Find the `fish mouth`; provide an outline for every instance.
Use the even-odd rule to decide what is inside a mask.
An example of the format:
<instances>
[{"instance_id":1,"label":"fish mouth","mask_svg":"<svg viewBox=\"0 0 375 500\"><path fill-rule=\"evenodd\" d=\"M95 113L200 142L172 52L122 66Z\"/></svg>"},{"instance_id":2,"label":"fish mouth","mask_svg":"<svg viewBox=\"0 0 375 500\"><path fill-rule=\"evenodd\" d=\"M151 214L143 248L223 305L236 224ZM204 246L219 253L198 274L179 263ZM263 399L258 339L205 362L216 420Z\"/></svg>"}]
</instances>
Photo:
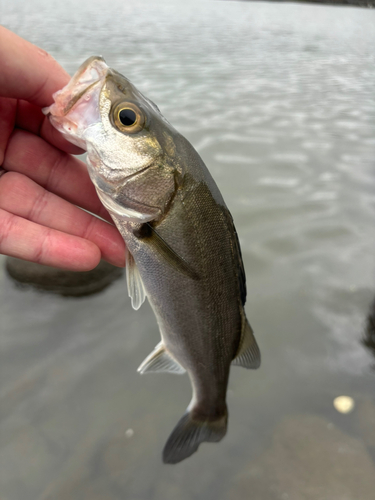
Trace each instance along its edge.
<instances>
[{"instance_id":1,"label":"fish mouth","mask_svg":"<svg viewBox=\"0 0 375 500\"><path fill-rule=\"evenodd\" d=\"M62 89L53 94L54 102L52 105L42 110L48 117L53 126L69 141L83 149L88 149L84 135L87 128L100 121L99 99L100 93L110 69L102 56L92 56L83 63L67 85Z\"/></svg>"},{"instance_id":2,"label":"fish mouth","mask_svg":"<svg viewBox=\"0 0 375 500\"><path fill-rule=\"evenodd\" d=\"M53 94L54 102L51 106L43 109L44 114L56 117L65 117L79 101L86 95L90 94L98 84L104 81L109 69L103 57L99 56L90 56L79 68L68 84L62 89Z\"/></svg>"}]
</instances>

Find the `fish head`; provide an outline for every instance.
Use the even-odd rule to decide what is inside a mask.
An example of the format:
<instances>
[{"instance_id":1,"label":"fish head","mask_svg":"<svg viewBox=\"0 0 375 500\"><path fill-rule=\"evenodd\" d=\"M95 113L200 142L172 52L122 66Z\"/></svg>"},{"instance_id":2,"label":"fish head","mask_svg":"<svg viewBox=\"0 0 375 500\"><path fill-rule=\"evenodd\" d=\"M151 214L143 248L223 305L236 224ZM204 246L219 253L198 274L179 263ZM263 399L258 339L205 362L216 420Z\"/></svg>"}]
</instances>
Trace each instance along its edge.
<instances>
[{"instance_id":1,"label":"fish head","mask_svg":"<svg viewBox=\"0 0 375 500\"><path fill-rule=\"evenodd\" d=\"M78 70L66 87L54 94L54 104L44 110L54 127L58 129L67 140L86 150L88 154L89 173L97 188L104 183L114 184L145 169L165 154L173 155L174 150L172 137L176 132L153 102L147 98L124 76L108 67L104 59L99 56L93 56L86 60Z\"/></svg>"}]
</instances>

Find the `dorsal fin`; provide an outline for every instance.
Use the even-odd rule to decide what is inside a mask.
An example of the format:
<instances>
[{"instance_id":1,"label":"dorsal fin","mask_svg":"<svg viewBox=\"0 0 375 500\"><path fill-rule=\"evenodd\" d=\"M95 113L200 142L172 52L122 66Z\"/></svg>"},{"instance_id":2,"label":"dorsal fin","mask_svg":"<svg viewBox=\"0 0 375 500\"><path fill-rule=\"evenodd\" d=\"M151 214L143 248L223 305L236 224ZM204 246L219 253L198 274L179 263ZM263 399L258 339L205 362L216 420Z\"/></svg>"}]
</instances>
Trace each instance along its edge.
<instances>
[{"instance_id":1,"label":"dorsal fin","mask_svg":"<svg viewBox=\"0 0 375 500\"><path fill-rule=\"evenodd\" d=\"M233 236L232 240L233 244L232 251L238 279L240 294L242 305L244 305L246 301L247 290L246 289L246 279L244 267L239 240L238 237L232 216L228 209L225 209L226 218L228 222L229 228Z\"/></svg>"},{"instance_id":2,"label":"dorsal fin","mask_svg":"<svg viewBox=\"0 0 375 500\"><path fill-rule=\"evenodd\" d=\"M138 269L135 262L134 258L127 248L126 265L126 277L128 290L128 294L131 299L132 307L136 310L138 310L144 301L146 296L144 286Z\"/></svg>"},{"instance_id":3,"label":"dorsal fin","mask_svg":"<svg viewBox=\"0 0 375 500\"><path fill-rule=\"evenodd\" d=\"M241 336L239 348L237 353L235 357L232 362L232 365L239 366L249 369L257 369L260 365L261 360L260 351L255 339L253 332L246 318L244 318L244 324Z\"/></svg>"}]
</instances>

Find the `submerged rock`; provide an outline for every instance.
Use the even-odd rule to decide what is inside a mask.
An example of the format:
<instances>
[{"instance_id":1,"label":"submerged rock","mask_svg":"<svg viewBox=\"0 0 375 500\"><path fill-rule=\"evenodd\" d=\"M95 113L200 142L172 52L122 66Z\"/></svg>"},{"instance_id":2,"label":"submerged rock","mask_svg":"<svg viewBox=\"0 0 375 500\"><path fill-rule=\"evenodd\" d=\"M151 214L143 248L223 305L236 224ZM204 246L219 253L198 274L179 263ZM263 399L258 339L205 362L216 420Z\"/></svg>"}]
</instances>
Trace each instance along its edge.
<instances>
[{"instance_id":1,"label":"submerged rock","mask_svg":"<svg viewBox=\"0 0 375 500\"><path fill-rule=\"evenodd\" d=\"M369 398L363 398L360 402L358 406L357 413L357 429L363 440L366 444L370 454L375 462L375 402Z\"/></svg>"},{"instance_id":2,"label":"submerged rock","mask_svg":"<svg viewBox=\"0 0 375 500\"><path fill-rule=\"evenodd\" d=\"M375 465L362 441L349 436L321 417L305 415L291 417L281 423L275 430L271 447L256 460L249 462L237 478L236 485L230 493L230 499L275 500L358 500L373 500L375 488Z\"/></svg>"},{"instance_id":3,"label":"submerged rock","mask_svg":"<svg viewBox=\"0 0 375 500\"><path fill-rule=\"evenodd\" d=\"M57 294L64 296L85 296L100 292L123 275L124 269L112 265L102 260L97 267L90 271L82 272L69 271L26 261L11 257L7 257L5 267L7 272L12 279L22 286L31 286L39 290Z\"/></svg>"}]
</instances>

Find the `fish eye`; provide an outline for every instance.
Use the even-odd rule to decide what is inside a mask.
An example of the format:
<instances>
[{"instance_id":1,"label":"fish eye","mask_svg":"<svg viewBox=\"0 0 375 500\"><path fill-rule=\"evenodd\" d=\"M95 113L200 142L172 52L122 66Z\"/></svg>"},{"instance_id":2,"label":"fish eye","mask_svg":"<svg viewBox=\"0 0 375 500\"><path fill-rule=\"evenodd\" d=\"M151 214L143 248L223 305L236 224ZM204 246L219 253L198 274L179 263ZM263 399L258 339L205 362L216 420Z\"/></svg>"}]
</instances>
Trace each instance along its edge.
<instances>
[{"instance_id":1,"label":"fish eye","mask_svg":"<svg viewBox=\"0 0 375 500\"><path fill-rule=\"evenodd\" d=\"M119 119L124 126L133 126L137 119L137 117L135 113L132 109L128 108L125 108L119 111Z\"/></svg>"},{"instance_id":2,"label":"fish eye","mask_svg":"<svg viewBox=\"0 0 375 500\"><path fill-rule=\"evenodd\" d=\"M139 132L143 128L145 120L143 112L133 103L120 103L113 109L112 116L113 123L120 132L129 133L134 133Z\"/></svg>"}]
</instances>

